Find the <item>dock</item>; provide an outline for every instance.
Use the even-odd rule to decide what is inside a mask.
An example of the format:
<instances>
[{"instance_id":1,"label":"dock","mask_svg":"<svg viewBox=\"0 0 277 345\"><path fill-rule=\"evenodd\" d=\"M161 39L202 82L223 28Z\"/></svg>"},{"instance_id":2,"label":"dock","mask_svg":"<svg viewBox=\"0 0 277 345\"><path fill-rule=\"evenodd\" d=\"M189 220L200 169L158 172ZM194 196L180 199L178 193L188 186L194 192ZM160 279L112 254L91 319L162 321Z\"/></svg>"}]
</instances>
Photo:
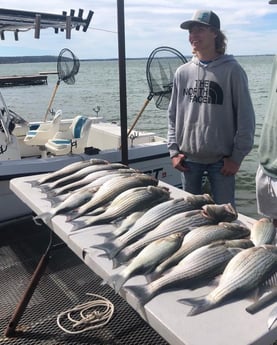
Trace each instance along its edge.
<instances>
[{"instance_id":1,"label":"dock","mask_svg":"<svg viewBox=\"0 0 277 345\"><path fill-rule=\"evenodd\" d=\"M47 85L47 75L35 74L37 75L22 75L4 76L0 76L0 87L24 86L37 85Z\"/></svg>"}]
</instances>

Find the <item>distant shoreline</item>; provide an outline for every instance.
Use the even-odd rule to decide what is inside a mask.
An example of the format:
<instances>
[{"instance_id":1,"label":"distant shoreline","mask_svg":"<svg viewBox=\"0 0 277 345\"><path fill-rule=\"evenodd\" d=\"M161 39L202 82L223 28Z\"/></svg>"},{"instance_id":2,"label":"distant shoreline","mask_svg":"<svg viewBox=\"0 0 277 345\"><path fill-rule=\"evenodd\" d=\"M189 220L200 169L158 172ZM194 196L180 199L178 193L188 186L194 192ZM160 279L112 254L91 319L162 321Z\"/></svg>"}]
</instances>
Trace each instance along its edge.
<instances>
[{"instance_id":1,"label":"distant shoreline","mask_svg":"<svg viewBox=\"0 0 277 345\"><path fill-rule=\"evenodd\" d=\"M57 62L58 56L51 56L45 55L47 56L26 56L0 57L0 64L5 64L30 63L53 62ZM80 59L80 61L113 61L118 59L116 58L109 58L105 59ZM126 60L132 60L147 59L145 58L133 58L129 59Z\"/></svg>"},{"instance_id":2,"label":"distant shoreline","mask_svg":"<svg viewBox=\"0 0 277 345\"><path fill-rule=\"evenodd\" d=\"M0 57L0 64L5 64L30 63L53 62L57 62L58 56L54 56L46 55L44 56L20 56L4 57ZM80 61L114 61L118 59L116 58L105 58L101 59L100 58L96 59L80 59ZM275 56L275 54L259 54L255 55L240 55L240 57L245 56ZM146 57L142 57L138 58L126 58L126 60L144 60L148 58Z\"/></svg>"}]
</instances>

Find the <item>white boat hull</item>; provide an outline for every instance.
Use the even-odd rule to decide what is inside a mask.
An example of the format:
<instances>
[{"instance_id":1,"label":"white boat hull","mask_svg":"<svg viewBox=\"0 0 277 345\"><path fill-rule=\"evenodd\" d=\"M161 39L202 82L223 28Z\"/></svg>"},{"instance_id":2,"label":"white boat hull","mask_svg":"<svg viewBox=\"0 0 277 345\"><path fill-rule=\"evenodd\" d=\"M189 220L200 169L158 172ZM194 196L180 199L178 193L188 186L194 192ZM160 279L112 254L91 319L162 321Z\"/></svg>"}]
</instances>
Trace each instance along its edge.
<instances>
[{"instance_id":1,"label":"white boat hull","mask_svg":"<svg viewBox=\"0 0 277 345\"><path fill-rule=\"evenodd\" d=\"M121 162L120 137L120 127L114 124L100 123L97 126L98 131L94 131L93 142L88 143L89 147L100 147L99 153L93 155L72 153L63 155L53 155L45 154L40 156L39 153L44 147L32 145L24 145L22 138L18 140L18 146L21 150L21 157L25 155L25 158L17 159L4 159L0 160L0 194L2 207L0 209L0 222L6 221L26 215L31 213L31 210L24 204L10 191L9 186L10 180L17 177L41 174L54 171L74 162L96 157L104 159L110 162ZM152 133L146 133L141 133L134 139L129 140L128 159L128 165L141 171L150 174L160 180L176 187L181 187L180 173L172 167L167 148L166 142L163 138L157 137Z\"/></svg>"}]
</instances>

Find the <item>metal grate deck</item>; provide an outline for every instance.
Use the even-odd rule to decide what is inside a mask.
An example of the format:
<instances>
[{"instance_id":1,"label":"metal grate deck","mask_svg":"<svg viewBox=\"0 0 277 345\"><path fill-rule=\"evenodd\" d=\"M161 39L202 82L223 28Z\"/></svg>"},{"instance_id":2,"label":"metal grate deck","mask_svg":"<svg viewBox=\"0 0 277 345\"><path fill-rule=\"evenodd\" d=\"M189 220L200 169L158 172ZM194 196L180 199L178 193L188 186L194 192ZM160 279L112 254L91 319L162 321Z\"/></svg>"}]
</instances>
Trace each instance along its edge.
<instances>
[{"instance_id":1,"label":"metal grate deck","mask_svg":"<svg viewBox=\"0 0 277 345\"><path fill-rule=\"evenodd\" d=\"M117 294L108 285L101 285L102 280L87 267L72 251L65 246L53 252L48 267L28 305L28 306L19 323L16 336L8 338L3 335L17 304L21 298L41 256L45 252L49 239L49 231L45 226L37 227L30 218L13 223L0 227L0 344L26 344L30 345L34 344L61 345L71 344L82 345L146 345L154 344L164 345L169 344L162 338ZM56 324L56 318L59 313L92 299L85 293L96 293L110 300L115 306L114 315L108 324L101 328L89 331L76 335L71 335L62 331ZM55 237L56 243L60 240Z\"/></svg>"}]
</instances>

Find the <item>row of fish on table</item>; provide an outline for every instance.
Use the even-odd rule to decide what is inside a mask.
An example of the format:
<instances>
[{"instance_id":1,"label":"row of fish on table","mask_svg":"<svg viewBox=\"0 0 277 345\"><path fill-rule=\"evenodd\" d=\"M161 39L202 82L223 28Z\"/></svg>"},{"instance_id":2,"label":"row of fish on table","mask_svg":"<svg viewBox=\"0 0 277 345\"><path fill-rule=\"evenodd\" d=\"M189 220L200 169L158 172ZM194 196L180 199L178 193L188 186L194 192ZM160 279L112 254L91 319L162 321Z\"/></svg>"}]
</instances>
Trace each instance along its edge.
<instances>
[{"instance_id":1,"label":"row of fish on table","mask_svg":"<svg viewBox=\"0 0 277 345\"><path fill-rule=\"evenodd\" d=\"M271 221L265 217L256 221L250 229L237 221L238 214L231 204L216 205L208 194L198 195L186 195L181 198L172 198L169 189L160 185L157 179L119 163L111 163L97 158L71 164L55 172L50 173L35 181L31 181L32 187L41 189L52 206L50 211L37 215L34 220L49 223L54 216L61 214L66 215L66 221L73 225L72 231L91 227L91 231L96 231L94 225L111 223L115 225L114 230L97 234L105 237L105 241L101 244L90 246L103 250L103 254L113 261L113 269L124 266L121 271L112 275L107 282L118 292L122 286L136 295L142 306L159 294L174 289L193 289L215 280L217 286L205 297L191 299L187 298L178 301L192 307L188 314L190 317L216 307L231 297L244 298L249 292L258 291L255 296L260 296L266 292L277 289L277 261L276 230ZM139 285L123 285L134 275L145 275L147 284ZM275 322L277 312L276 309L273 317Z\"/></svg>"}]
</instances>

